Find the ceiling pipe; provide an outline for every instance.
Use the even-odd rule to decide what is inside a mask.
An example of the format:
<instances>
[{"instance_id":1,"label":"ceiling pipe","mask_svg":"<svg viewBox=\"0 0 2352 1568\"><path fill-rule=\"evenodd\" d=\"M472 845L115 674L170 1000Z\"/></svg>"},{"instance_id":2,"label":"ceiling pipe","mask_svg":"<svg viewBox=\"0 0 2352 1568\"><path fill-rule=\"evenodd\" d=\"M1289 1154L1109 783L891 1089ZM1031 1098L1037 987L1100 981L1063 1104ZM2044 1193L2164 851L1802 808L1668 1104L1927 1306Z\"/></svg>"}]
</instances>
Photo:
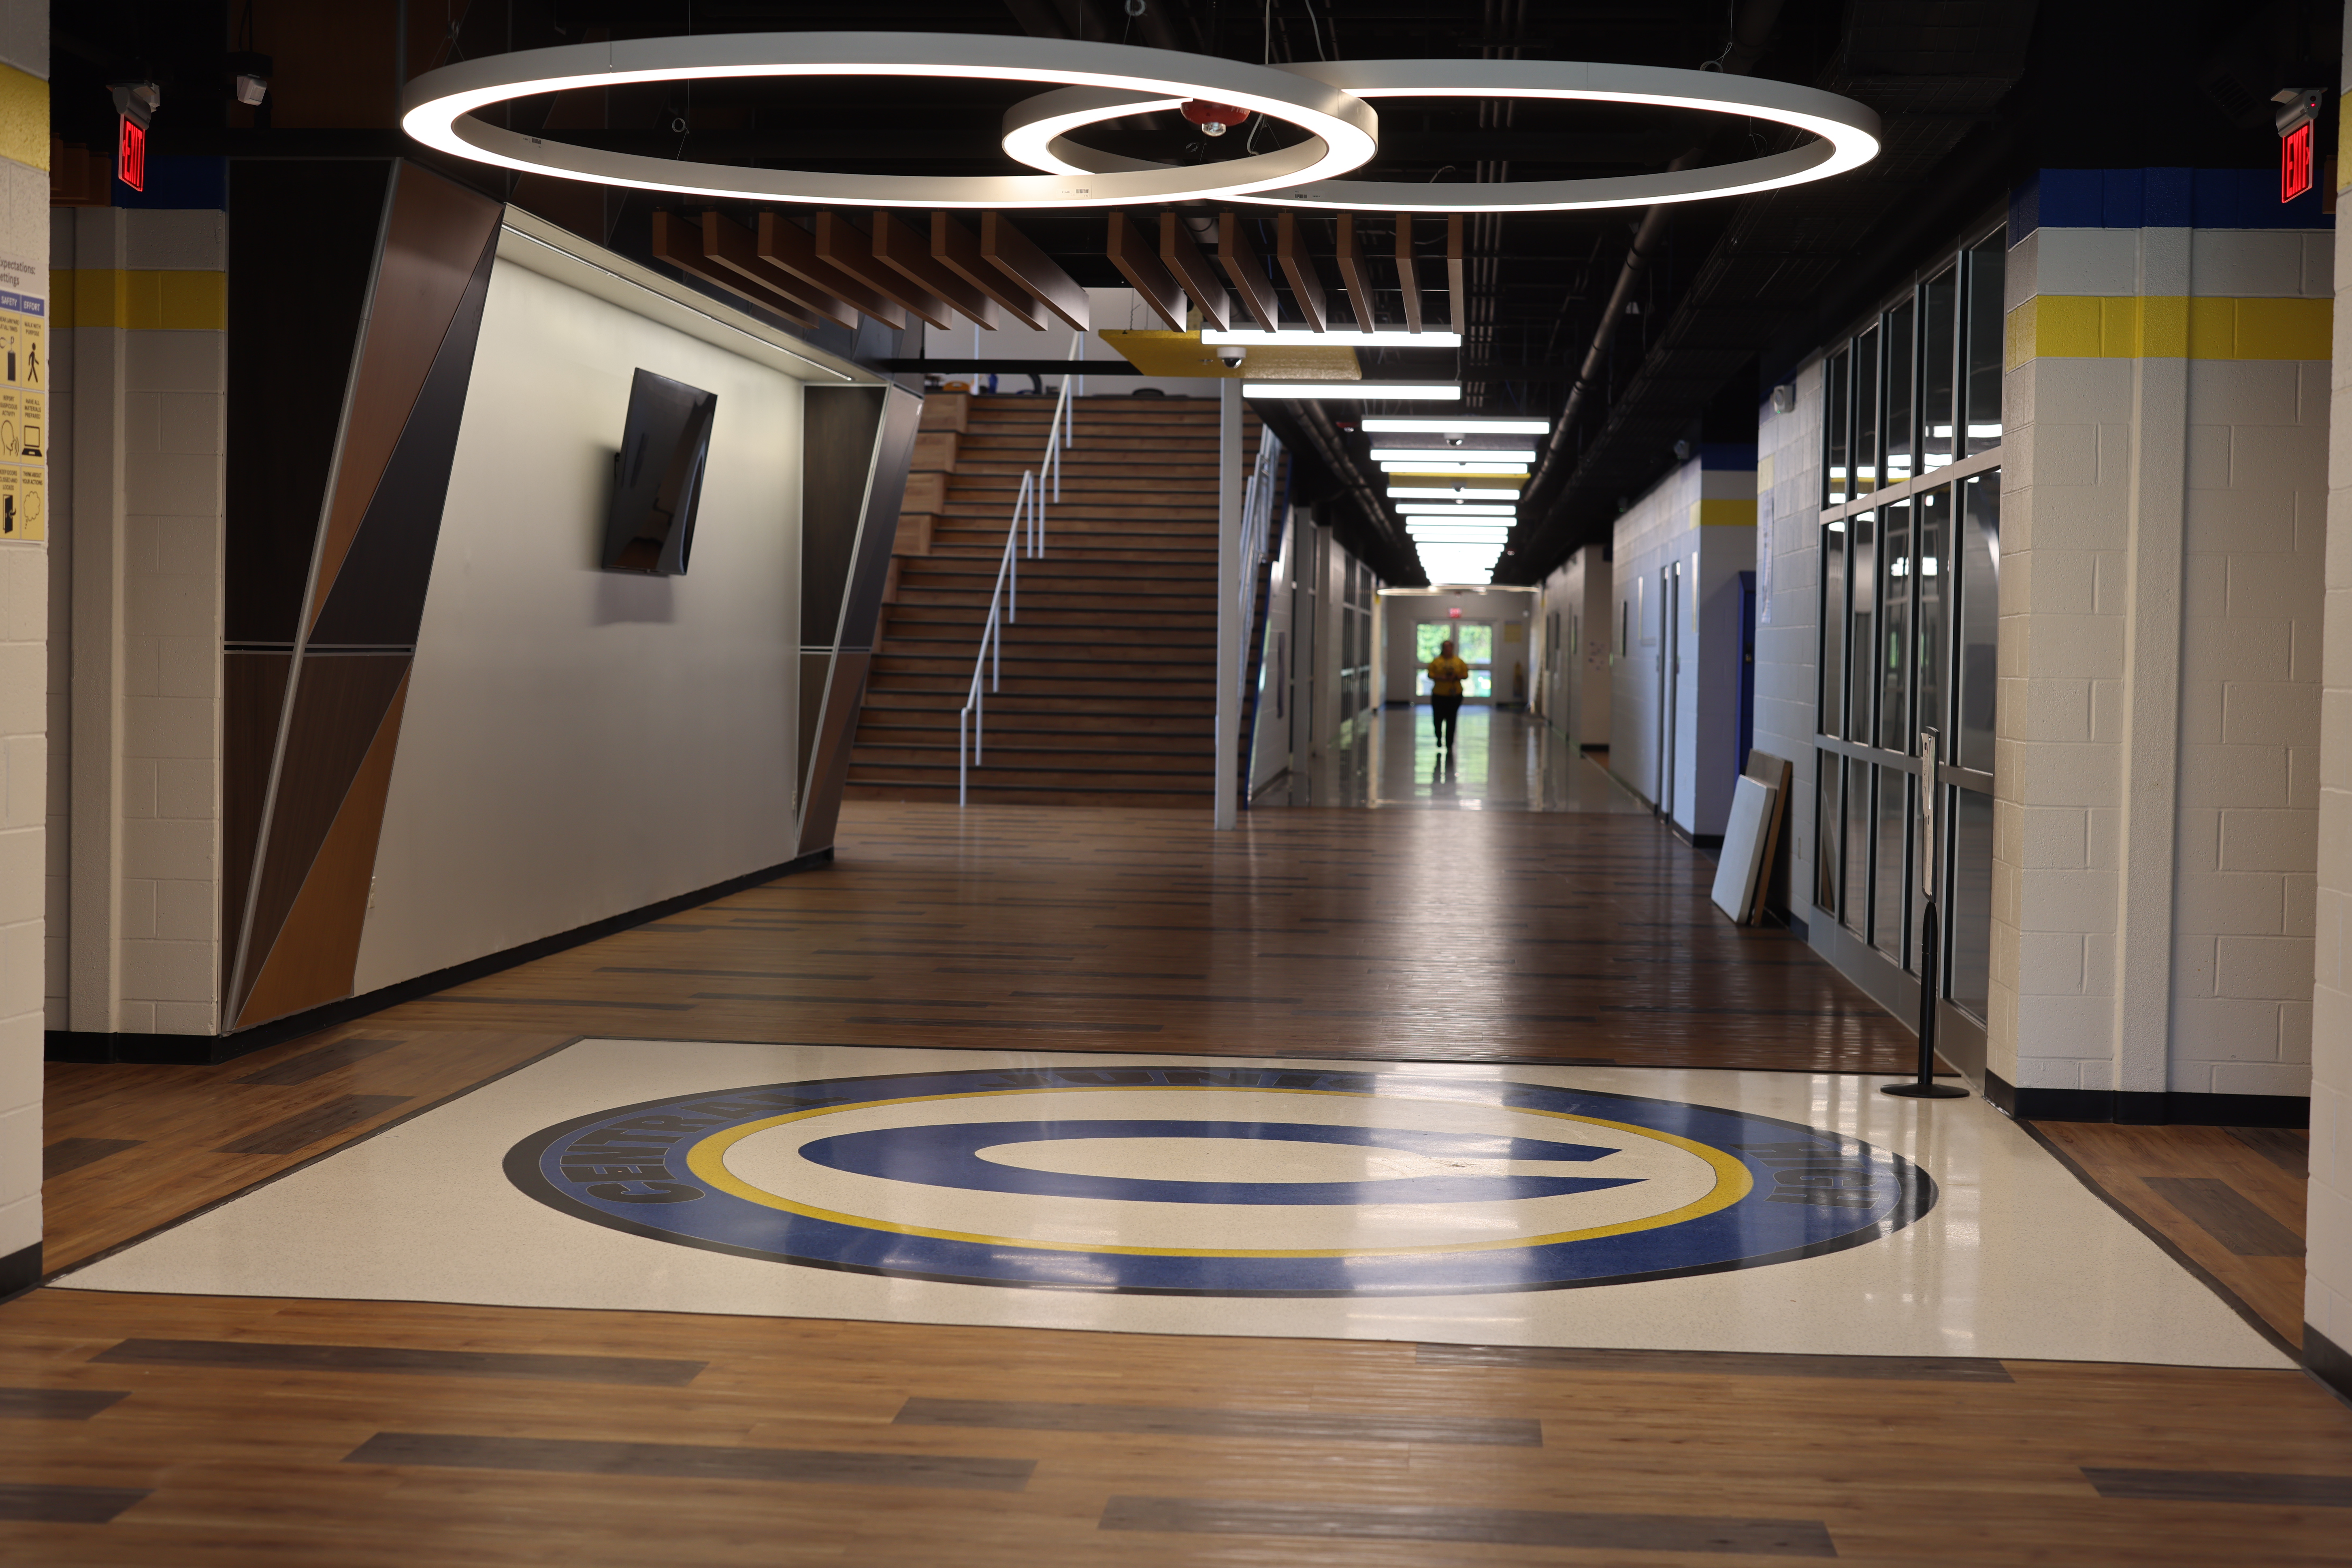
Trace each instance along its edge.
<instances>
[{"instance_id":1,"label":"ceiling pipe","mask_svg":"<svg viewBox=\"0 0 2352 1568\"><path fill-rule=\"evenodd\" d=\"M1660 204L1645 210L1574 384L1525 489L1520 510L1522 525L1539 517L1565 469L1559 454L1567 449L1578 419L1609 361L1609 353L1630 300L1664 235L1674 207ZM1722 55L1703 68L1748 76L1763 52L1782 9L1783 0L1750 0L1738 9L1731 36ZM1691 148L1668 163L1670 173L1691 167L1704 153L1704 148Z\"/></svg>"}]
</instances>

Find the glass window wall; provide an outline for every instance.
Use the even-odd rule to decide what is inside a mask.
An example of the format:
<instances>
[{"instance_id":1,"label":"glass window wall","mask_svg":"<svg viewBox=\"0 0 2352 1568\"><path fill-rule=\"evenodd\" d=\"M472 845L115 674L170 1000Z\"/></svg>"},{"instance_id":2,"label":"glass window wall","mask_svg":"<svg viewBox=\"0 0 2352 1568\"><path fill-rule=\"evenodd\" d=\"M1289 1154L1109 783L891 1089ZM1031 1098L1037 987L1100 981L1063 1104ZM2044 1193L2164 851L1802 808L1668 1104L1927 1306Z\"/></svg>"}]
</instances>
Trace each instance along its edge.
<instances>
[{"instance_id":1,"label":"glass window wall","mask_svg":"<svg viewBox=\"0 0 2352 1568\"><path fill-rule=\"evenodd\" d=\"M1826 515L1822 520L1815 907L1902 969L1916 973L1925 892L1919 855L1936 853L1945 947L1938 965L1947 999L1981 1022L1986 1005L1993 806L1991 784L1999 617L1999 468L1984 463L2000 447L2004 235L1999 232L1922 268L1916 282L1824 357ZM1926 773L1919 738L1928 729L1939 735L1936 772ZM1920 823L1931 798L1941 843L1931 844ZM1958 462L1971 468L1956 479L1936 473Z\"/></svg>"}]
</instances>

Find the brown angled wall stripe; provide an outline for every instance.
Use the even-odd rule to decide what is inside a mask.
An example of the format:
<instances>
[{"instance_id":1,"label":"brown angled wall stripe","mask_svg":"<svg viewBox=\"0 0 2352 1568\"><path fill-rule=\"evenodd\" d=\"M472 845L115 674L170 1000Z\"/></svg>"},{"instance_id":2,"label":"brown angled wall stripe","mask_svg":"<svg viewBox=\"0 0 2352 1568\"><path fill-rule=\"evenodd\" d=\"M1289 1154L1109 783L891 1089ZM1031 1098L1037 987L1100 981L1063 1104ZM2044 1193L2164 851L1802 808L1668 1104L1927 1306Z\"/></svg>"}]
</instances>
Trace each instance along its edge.
<instances>
[{"instance_id":1,"label":"brown angled wall stripe","mask_svg":"<svg viewBox=\"0 0 2352 1568\"><path fill-rule=\"evenodd\" d=\"M273 944L260 963L247 967L258 973L236 1019L236 1026L247 1026L351 995L408 680L404 669Z\"/></svg>"},{"instance_id":2,"label":"brown angled wall stripe","mask_svg":"<svg viewBox=\"0 0 2352 1568\"><path fill-rule=\"evenodd\" d=\"M236 938L242 927L262 823L263 805L283 713L287 684L294 658L290 651L230 649L224 658L224 703L222 931L227 935L221 944L222 994L228 994L236 952Z\"/></svg>"},{"instance_id":3,"label":"brown angled wall stripe","mask_svg":"<svg viewBox=\"0 0 2352 1568\"><path fill-rule=\"evenodd\" d=\"M323 605L455 317L479 265L485 247L494 242L502 208L497 202L404 161L398 166L358 366L345 411L338 462L318 548L312 609Z\"/></svg>"},{"instance_id":4,"label":"brown angled wall stripe","mask_svg":"<svg viewBox=\"0 0 2352 1568\"><path fill-rule=\"evenodd\" d=\"M342 569L314 598L310 646L341 644L376 647L413 646L419 629L497 250L494 242L485 244L466 293L442 337L440 348L343 557Z\"/></svg>"},{"instance_id":5,"label":"brown angled wall stripe","mask_svg":"<svg viewBox=\"0 0 2352 1568\"><path fill-rule=\"evenodd\" d=\"M276 942L382 727L383 718L404 681L413 657L405 653L307 658L299 665L291 716L273 789L263 858L257 876L227 1014L234 1028L243 1019L255 976Z\"/></svg>"}]
</instances>

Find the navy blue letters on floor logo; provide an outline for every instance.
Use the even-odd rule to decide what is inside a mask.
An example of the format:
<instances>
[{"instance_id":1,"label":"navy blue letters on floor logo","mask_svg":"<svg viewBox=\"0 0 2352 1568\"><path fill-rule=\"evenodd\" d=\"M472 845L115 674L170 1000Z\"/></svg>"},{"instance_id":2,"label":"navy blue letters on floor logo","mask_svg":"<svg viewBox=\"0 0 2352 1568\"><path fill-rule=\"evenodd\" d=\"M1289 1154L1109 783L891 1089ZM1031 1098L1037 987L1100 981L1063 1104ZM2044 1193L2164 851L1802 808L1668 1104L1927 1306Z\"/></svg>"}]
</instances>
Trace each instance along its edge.
<instances>
[{"instance_id":1,"label":"navy blue letters on floor logo","mask_svg":"<svg viewBox=\"0 0 2352 1568\"><path fill-rule=\"evenodd\" d=\"M635 1236L755 1258L893 1277L1005 1287L1239 1296L1434 1295L1569 1288L1681 1277L1815 1257L1885 1237L1927 1214L1937 1198L1932 1179L1903 1157L1829 1131L1734 1110L1587 1089L1411 1074L1166 1065L942 1071L770 1084L646 1101L572 1120L526 1138L507 1154L506 1173L520 1190L561 1212ZM1237 1140L1307 1159L1300 1179L1258 1180L1218 1172ZM758 1185L727 1163L730 1148L761 1137ZM1312 1167L1353 1149L1352 1180L1315 1180ZM1422 1241L1381 1241L1374 1221L1421 1227ZM1508 1111L1511 1132L1462 1130L1465 1115L1495 1123ZM1106 1149L1121 1174L1053 1168L1103 1163ZM1265 1226L1277 1216L1288 1229L1270 1246ZM1220 1229L1218 1246L1198 1245L1204 1223ZM1116 1234L1121 1244L1068 1239ZM1183 1090L1224 1091L1200 1102Z\"/></svg>"}]
</instances>

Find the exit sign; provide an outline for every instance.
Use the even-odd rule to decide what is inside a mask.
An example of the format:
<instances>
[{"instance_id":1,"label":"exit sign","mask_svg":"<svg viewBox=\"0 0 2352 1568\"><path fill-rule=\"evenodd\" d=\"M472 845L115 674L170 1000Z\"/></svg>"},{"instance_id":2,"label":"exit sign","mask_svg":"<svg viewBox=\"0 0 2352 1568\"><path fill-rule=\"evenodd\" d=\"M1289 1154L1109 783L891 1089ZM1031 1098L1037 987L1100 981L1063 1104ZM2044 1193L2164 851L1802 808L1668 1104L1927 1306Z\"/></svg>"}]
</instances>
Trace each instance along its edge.
<instances>
[{"instance_id":1,"label":"exit sign","mask_svg":"<svg viewBox=\"0 0 2352 1568\"><path fill-rule=\"evenodd\" d=\"M2314 182L2314 163L2313 154L2314 125L2306 120L2281 140L2281 202L2290 203L2310 191Z\"/></svg>"},{"instance_id":2,"label":"exit sign","mask_svg":"<svg viewBox=\"0 0 2352 1568\"><path fill-rule=\"evenodd\" d=\"M134 191L144 192L147 130L129 115L121 116L118 143L118 176L123 184Z\"/></svg>"}]
</instances>

